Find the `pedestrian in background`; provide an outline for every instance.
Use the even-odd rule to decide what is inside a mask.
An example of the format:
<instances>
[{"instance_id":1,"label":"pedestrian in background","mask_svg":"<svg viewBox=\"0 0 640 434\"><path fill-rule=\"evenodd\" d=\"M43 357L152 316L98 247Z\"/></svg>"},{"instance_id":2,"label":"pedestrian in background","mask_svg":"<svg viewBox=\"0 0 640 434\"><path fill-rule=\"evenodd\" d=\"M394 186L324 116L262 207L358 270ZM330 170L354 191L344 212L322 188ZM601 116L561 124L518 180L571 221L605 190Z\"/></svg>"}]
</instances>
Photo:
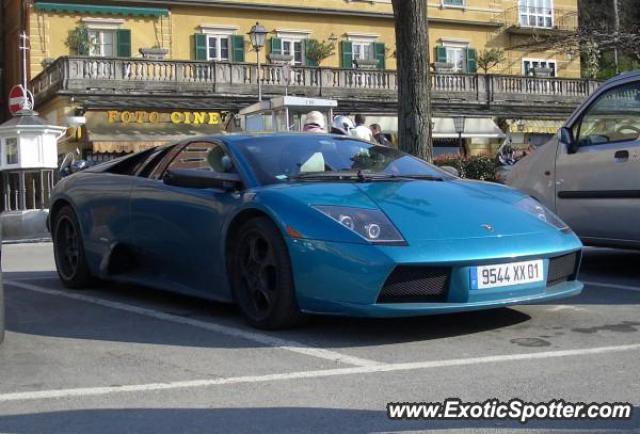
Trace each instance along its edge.
<instances>
[{"instance_id":1,"label":"pedestrian in background","mask_svg":"<svg viewBox=\"0 0 640 434\"><path fill-rule=\"evenodd\" d=\"M331 134L347 135L351 135L354 128L353 122L347 116L339 115L334 118L331 130Z\"/></svg>"},{"instance_id":2,"label":"pedestrian in background","mask_svg":"<svg viewBox=\"0 0 640 434\"><path fill-rule=\"evenodd\" d=\"M370 129L375 140L375 141L381 145L390 147L393 145L392 144L383 133L380 125L376 123L370 125Z\"/></svg>"},{"instance_id":3,"label":"pedestrian in background","mask_svg":"<svg viewBox=\"0 0 640 434\"><path fill-rule=\"evenodd\" d=\"M369 128L365 125L366 121L366 117L361 114L356 114L355 118L355 122L356 126L352 131L352 135L356 137L370 142L374 142L373 134Z\"/></svg>"},{"instance_id":4,"label":"pedestrian in background","mask_svg":"<svg viewBox=\"0 0 640 434\"><path fill-rule=\"evenodd\" d=\"M305 117L303 128L303 132L326 133L326 122L324 116L321 112L317 111L310 111Z\"/></svg>"}]
</instances>

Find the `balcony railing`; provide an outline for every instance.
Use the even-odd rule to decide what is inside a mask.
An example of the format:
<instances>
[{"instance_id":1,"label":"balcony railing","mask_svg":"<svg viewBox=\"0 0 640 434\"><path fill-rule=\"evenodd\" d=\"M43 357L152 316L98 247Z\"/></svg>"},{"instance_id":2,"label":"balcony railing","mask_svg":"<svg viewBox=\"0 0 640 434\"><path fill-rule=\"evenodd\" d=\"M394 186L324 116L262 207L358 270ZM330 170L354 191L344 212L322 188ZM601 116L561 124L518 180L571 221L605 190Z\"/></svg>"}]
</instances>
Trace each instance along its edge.
<instances>
[{"instance_id":1,"label":"balcony railing","mask_svg":"<svg viewBox=\"0 0 640 434\"><path fill-rule=\"evenodd\" d=\"M577 9L568 9L550 8L539 6L529 6L523 4L506 9L504 13L498 15L496 18L504 23L509 30L516 31L520 30L525 31L547 30L550 31L556 30L565 31L576 31L578 24Z\"/></svg>"},{"instance_id":2,"label":"balcony railing","mask_svg":"<svg viewBox=\"0 0 640 434\"><path fill-rule=\"evenodd\" d=\"M321 96L342 99L380 100L387 101L395 99L397 94L397 78L395 70L378 70L300 67L291 67L288 78L281 66L267 64L260 67L259 76L256 64L211 62L83 57L61 57L32 80L32 88L37 101L41 103L56 94L78 95L173 96L235 96L248 98L257 96L257 82L261 79L265 95L283 95L286 87L291 94L313 97ZM520 101L529 103L536 100L575 105L592 93L599 83L591 80L493 75L445 73L434 73L431 78L433 99L437 101L456 101L473 104L501 101Z\"/></svg>"}]
</instances>

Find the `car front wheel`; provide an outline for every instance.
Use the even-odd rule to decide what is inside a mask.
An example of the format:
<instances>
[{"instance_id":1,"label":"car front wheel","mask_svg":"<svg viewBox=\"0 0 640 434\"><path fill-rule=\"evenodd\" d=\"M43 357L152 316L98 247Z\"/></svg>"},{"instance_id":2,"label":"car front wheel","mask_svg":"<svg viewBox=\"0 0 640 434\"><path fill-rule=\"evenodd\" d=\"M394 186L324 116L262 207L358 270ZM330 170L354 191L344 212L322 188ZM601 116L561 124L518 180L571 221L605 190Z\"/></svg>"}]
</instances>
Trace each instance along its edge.
<instances>
[{"instance_id":1,"label":"car front wheel","mask_svg":"<svg viewBox=\"0 0 640 434\"><path fill-rule=\"evenodd\" d=\"M66 206L54 215L53 227L54 257L58 274L62 282L66 287L77 289L90 286L94 281L86 261L83 242L79 224L75 213L71 207Z\"/></svg>"},{"instance_id":2,"label":"car front wheel","mask_svg":"<svg viewBox=\"0 0 640 434\"><path fill-rule=\"evenodd\" d=\"M255 327L265 329L279 329L294 326L301 322L303 316L297 305L290 261L286 245L277 227L267 217L258 217L250 220L243 224L238 233L233 253L231 273L234 297L247 322Z\"/></svg>"}]
</instances>

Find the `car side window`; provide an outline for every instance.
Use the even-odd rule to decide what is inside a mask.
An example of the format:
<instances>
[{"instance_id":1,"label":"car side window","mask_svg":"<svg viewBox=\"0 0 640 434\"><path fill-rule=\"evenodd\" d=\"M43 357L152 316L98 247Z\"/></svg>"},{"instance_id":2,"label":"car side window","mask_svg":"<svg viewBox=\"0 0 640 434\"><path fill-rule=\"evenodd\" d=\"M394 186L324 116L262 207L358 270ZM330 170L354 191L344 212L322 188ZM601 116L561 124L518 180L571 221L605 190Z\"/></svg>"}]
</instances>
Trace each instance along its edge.
<instances>
[{"instance_id":1,"label":"car side window","mask_svg":"<svg viewBox=\"0 0 640 434\"><path fill-rule=\"evenodd\" d=\"M604 93L585 111L577 125L577 135L575 128L574 130L579 146L591 146L619 142L639 140L640 136L640 82L635 82L614 88Z\"/></svg>"},{"instance_id":2,"label":"car side window","mask_svg":"<svg viewBox=\"0 0 640 434\"><path fill-rule=\"evenodd\" d=\"M225 151L219 144L208 142L193 142L184 147L167 166L167 170L178 169L205 170L220 173L237 173L230 158Z\"/></svg>"}]
</instances>

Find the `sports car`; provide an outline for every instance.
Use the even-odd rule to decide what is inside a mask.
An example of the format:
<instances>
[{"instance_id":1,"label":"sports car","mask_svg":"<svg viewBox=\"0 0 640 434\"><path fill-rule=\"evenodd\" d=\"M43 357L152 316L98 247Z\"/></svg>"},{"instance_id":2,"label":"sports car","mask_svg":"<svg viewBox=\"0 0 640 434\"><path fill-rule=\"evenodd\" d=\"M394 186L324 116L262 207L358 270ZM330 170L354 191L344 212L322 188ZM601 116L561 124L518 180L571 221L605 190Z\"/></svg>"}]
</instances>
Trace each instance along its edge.
<instances>
[{"instance_id":1,"label":"sports car","mask_svg":"<svg viewBox=\"0 0 640 434\"><path fill-rule=\"evenodd\" d=\"M569 228L549 210L530 197L503 185L460 179L424 161L394 149L343 136L289 133L258 135L223 135L194 138L172 145L153 148L92 167L62 179L52 191L49 220L58 274L66 287L83 288L100 279L138 284L237 304L247 321L255 327L273 329L295 325L308 313L384 317L413 316L473 310L557 299L581 293L582 285L577 279L582 244Z\"/></svg>"}]
</instances>

